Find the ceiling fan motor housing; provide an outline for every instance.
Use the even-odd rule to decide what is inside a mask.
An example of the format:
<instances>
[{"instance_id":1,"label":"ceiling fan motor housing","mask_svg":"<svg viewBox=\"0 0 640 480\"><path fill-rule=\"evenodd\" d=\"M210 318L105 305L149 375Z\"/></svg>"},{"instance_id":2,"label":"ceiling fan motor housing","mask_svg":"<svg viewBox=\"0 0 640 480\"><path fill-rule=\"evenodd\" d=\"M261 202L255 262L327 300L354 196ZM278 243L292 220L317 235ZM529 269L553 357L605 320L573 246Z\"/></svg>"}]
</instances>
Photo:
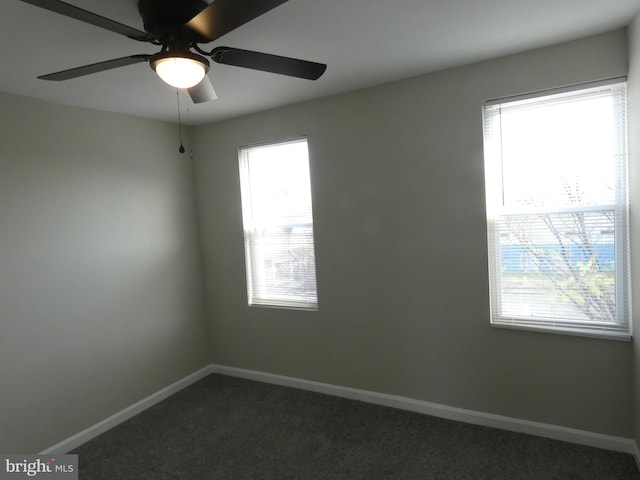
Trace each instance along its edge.
<instances>
[{"instance_id":1,"label":"ceiling fan motor housing","mask_svg":"<svg viewBox=\"0 0 640 480\"><path fill-rule=\"evenodd\" d=\"M167 44L172 43L177 37L183 41L200 43L210 41L183 26L210 4L203 0L138 0L138 9L143 21L145 31L151 34L163 44Z\"/></svg>"}]
</instances>

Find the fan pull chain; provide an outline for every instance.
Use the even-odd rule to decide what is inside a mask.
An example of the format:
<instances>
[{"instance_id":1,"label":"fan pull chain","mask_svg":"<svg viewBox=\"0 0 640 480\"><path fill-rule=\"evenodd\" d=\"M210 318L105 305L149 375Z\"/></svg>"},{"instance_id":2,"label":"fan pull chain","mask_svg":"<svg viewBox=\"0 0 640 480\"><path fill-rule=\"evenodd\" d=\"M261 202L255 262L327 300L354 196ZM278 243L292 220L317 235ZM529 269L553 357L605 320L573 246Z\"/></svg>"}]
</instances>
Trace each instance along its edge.
<instances>
[{"instance_id":1,"label":"fan pull chain","mask_svg":"<svg viewBox=\"0 0 640 480\"><path fill-rule=\"evenodd\" d=\"M191 139L191 129L190 110L190 106L188 102L187 109L187 128L189 139ZM193 142L191 142L191 146L189 150L190 156L190 157L193 161L193 147L192 149Z\"/></svg>"},{"instance_id":2,"label":"fan pull chain","mask_svg":"<svg viewBox=\"0 0 640 480\"><path fill-rule=\"evenodd\" d=\"M183 145L182 136L181 114L179 95L179 89L176 89L177 106L178 110L178 123L179 137L180 143L179 150L177 150L181 153L185 153L185 149Z\"/></svg>"}]
</instances>

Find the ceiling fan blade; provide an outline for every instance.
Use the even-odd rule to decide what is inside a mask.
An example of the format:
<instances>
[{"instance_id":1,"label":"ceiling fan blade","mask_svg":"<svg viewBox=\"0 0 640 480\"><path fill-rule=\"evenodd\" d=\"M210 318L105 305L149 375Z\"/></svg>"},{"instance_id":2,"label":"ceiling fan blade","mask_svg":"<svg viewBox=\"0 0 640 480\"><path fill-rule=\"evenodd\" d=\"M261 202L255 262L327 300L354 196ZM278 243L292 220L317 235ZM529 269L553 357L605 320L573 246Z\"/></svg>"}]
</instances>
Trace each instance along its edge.
<instances>
[{"instance_id":1,"label":"ceiling fan blade","mask_svg":"<svg viewBox=\"0 0 640 480\"><path fill-rule=\"evenodd\" d=\"M191 98L194 103L203 103L217 99L217 95L210 80L206 74L202 81L195 86L188 89L188 92Z\"/></svg>"},{"instance_id":2,"label":"ceiling fan blade","mask_svg":"<svg viewBox=\"0 0 640 480\"><path fill-rule=\"evenodd\" d=\"M210 40L214 40L252 20L289 0L216 0L187 22L186 26L200 35Z\"/></svg>"},{"instance_id":3,"label":"ceiling fan blade","mask_svg":"<svg viewBox=\"0 0 640 480\"><path fill-rule=\"evenodd\" d=\"M316 80L325 72L327 65L319 63L257 52L226 47L217 47L211 53L212 59L217 63L236 66L268 72L312 80Z\"/></svg>"},{"instance_id":4,"label":"ceiling fan blade","mask_svg":"<svg viewBox=\"0 0 640 480\"><path fill-rule=\"evenodd\" d=\"M143 54L139 54L105 61L83 66L62 71L40 76L37 78L45 80L61 81L104 71L129 65L148 61L151 55Z\"/></svg>"},{"instance_id":5,"label":"ceiling fan blade","mask_svg":"<svg viewBox=\"0 0 640 480\"><path fill-rule=\"evenodd\" d=\"M64 2L57 0L19 0L25 3L33 5L74 19L97 26L102 28L128 37L140 41L152 42L154 39L146 33L115 21Z\"/></svg>"}]
</instances>

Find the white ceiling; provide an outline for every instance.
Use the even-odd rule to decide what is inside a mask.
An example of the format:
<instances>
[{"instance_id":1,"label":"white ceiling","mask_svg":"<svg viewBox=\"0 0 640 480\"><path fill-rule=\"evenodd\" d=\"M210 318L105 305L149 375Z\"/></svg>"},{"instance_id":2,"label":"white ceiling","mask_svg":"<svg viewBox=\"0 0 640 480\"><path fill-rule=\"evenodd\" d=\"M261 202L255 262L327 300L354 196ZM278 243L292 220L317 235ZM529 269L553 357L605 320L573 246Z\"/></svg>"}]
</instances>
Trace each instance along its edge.
<instances>
[{"instance_id":1,"label":"white ceiling","mask_svg":"<svg viewBox=\"0 0 640 480\"><path fill-rule=\"evenodd\" d=\"M207 49L222 45L317 61L328 65L326 73L316 82L212 63L209 74L219 97L216 101L195 105L181 94L183 118L188 114L190 124L206 123L296 102L361 88L459 65L608 31L627 25L640 7L640 0L326 0L291 0L206 46ZM39 75L137 53L155 53L156 47L14 0L3 0L0 4L0 90L59 103L171 121L177 118L176 94L144 63L61 82L37 80ZM75 5L143 31L135 0L65 0Z\"/></svg>"}]
</instances>

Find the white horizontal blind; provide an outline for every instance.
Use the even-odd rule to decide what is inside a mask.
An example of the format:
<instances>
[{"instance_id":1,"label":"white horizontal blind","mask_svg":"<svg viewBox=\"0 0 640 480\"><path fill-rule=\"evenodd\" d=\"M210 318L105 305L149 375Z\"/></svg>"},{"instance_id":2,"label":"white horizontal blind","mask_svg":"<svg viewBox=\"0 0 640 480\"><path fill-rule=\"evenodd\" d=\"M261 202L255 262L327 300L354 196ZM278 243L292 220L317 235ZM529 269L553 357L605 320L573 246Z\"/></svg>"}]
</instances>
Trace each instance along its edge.
<instances>
[{"instance_id":1,"label":"white horizontal blind","mask_svg":"<svg viewBox=\"0 0 640 480\"><path fill-rule=\"evenodd\" d=\"M242 198L248 297L249 305L259 305L317 310L317 293L310 179L307 143L305 139L293 141L275 144L246 147L240 149L239 157Z\"/></svg>"},{"instance_id":2,"label":"white horizontal blind","mask_svg":"<svg viewBox=\"0 0 640 480\"><path fill-rule=\"evenodd\" d=\"M604 85L599 84L556 93L490 102L485 105L485 160L490 269L491 321L495 325L560 331L583 334L629 336L630 328L626 126L626 83L621 80Z\"/></svg>"}]
</instances>

